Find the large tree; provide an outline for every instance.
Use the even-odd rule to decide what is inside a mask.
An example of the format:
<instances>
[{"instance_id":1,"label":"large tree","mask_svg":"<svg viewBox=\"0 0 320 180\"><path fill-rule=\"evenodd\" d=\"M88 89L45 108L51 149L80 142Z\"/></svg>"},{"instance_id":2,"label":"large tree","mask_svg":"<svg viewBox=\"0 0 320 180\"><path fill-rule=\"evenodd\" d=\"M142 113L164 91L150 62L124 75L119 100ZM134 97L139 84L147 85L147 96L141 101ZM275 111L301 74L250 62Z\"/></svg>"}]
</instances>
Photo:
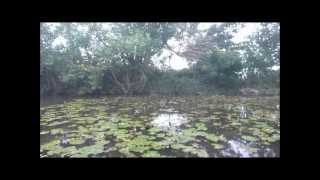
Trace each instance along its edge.
<instances>
[{"instance_id":1,"label":"large tree","mask_svg":"<svg viewBox=\"0 0 320 180\"><path fill-rule=\"evenodd\" d=\"M261 23L261 28L256 32L253 35L249 36L249 40L241 44L242 48L244 52L243 57L243 64L244 68L243 70L246 76L247 84L260 84L267 83L275 81L270 81L270 76L276 76L279 72L272 69L273 68L280 65L280 25L277 23Z\"/></svg>"},{"instance_id":2,"label":"large tree","mask_svg":"<svg viewBox=\"0 0 320 180\"><path fill-rule=\"evenodd\" d=\"M234 33L236 33L241 25L242 24L236 23L222 23L218 25L217 24L213 24L210 28L205 31L205 35L200 35L195 37L194 41L188 44L185 50L182 54L191 64L196 62L200 59L204 57L209 56L211 55L212 51L219 50L231 50L233 49L235 44L232 40Z\"/></svg>"},{"instance_id":3,"label":"large tree","mask_svg":"<svg viewBox=\"0 0 320 180\"><path fill-rule=\"evenodd\" d=\"M125 94L139 93L143 90L147 79L145 74L152 65L151 57L161 52L162 49L167 45L167 41L172 37L177 34L175 24L169 23L118 23L116 24L111 24L110 30L103 30L102 28L96 29L96 35L101 47L97 54L103 61L108 62L108 69L113 79L113 83Z\"/></svg>"}]
</instances>

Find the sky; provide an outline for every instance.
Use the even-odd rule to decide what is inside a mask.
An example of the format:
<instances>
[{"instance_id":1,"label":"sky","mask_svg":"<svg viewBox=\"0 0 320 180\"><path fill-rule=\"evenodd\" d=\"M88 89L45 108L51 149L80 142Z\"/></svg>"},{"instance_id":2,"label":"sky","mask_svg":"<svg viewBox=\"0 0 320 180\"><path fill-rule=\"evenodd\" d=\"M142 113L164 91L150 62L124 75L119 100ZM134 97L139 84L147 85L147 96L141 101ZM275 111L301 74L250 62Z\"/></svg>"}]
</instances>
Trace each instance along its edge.
<instances>
[{"instance_id":1,"label":"sky","mask_svg":"<svg viewBox=\"0 0 320 180\"><path fill-rule=\"evenodd\" d=\"M259 24L257 23L244 23L245 25L244 27L240 29L238 33L235 34L233 39L232 40L236 43L242 42L246 40L247 40L248 36L253 33L259 29ZM172 69L179 70L186 68L188 68L188 66L187 61L183 58L174 54L173 53L170 62L168 58L165 62L166 65L171 67ZM200 23L198 27L199 30L204 30L208 29L211 25L216 24L218 25L222 23ZM158 60L167 56L169 56L169 51L164 51L162 55L159 57L158 58L160 59L155 58L153 59L155 64L158 66L161 66L158 64ZM169 40L168 44L170 45L172 44L173 46L178 43L174 42L171 42L171 44Z\"/></svg>"},{"instance_id":2,"label":"sky","mask_svg":"<svg viewBox=\"0 0 320 180\"><path fill-rule=\"evenodd\" d=\"M188 67L187 61L183 58L174 54L171 56L171 60L169 62L169 58L165 58L170 55L170 51L166 50L164 50L162 54L158 57L153 57L153 62L158 66L160 66L159 61L160 59L164 59L165 64L173 69L178 70L180 70ZM238 33L234 34L234 38L232 40L236 43L238 43L246 40L248 36L249 35L258 30L260 24L256 23L244 23L245 25L244 27L240 29ZM211 25L216 24L222 24L220 23L200 23L198 27L199 30L204 30L208 29ZM53 43L54 46L60 44L64 44L66 43L64 39L62 38L57 38ZM168 44L170 45L176 50L178 42L173 40L169 40ZM108 23L106 23L105 27L108 27Z\"/></svg>"}]
</instances>

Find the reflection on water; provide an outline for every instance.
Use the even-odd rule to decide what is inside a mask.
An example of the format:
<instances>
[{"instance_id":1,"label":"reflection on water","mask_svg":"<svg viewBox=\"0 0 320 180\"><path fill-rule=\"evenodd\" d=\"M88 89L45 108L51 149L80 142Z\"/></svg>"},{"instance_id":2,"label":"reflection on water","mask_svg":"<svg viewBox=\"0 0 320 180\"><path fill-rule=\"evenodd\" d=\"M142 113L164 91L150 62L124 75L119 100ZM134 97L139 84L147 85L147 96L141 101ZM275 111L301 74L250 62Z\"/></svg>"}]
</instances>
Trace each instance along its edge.
<instances>
[{"instance_id":1,"label":"reflection on water","mask_svg":"<svg viewBox=\"0 0 320 180\"><path fill-rule=\"evenodd\" d=\"M226 155L231 154L229 155L234 155L240 157L257 157L258 155L258 154L254 152L250 152L250 145L252 144L245 144L245 143L240 141L230 140L228 142L230 149L229 147L226 151L222 152Z\"/></svg>"},{"instance_id":2,"label":"reflection on water","mask_svg":"<svg viewBox=\"0 0 320 180\"><path fill-rule=\"evenodd\" d=\"M227 156L236 157L276 157L276 154L274 150L270 148L261 148L257 143L251 142L247 142L239 140L231 140L227 142L229 146L224 150L222 152L223 155L229 157Z\"/></svg>"},{"instance_id":3,"label":"reflection on water","mask_svg":"<svg viewBox=\"0 0 320 180\"><path fill-rule=\"evenodd\" d=\"M240 107L240 118L247 118L247 113L246 109L242 104Z\"/></svg>"},{"instance_id":4,"label":"reflection on water","mask_svg":"<svg viewBox=\"0 0 320 180\"><path fill-rule=\"evenodd\" d=\"M152 122L153 125L164 130L175 130L184 123L186 122L186 118L181 114L175 113L162 113L157 116L156 116Z\"/></svg>"}]
</instances>

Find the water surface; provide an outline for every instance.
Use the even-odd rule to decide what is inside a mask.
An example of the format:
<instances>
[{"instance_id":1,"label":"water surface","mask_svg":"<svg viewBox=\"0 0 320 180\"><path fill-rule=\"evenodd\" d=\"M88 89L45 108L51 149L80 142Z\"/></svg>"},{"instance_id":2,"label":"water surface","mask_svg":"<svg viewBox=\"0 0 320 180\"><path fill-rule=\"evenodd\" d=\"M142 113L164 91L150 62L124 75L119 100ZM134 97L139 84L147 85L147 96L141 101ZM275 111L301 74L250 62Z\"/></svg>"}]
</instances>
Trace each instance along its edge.
<instances>
[{"instance_id":1,"label":"water surface","mask_svg":"<svg viewBox=\"0 0 320 180\"><path fill-rule=\"evenodd\" d=\"M40 157L280 157L280 122L279 97L237 97L215 96L198 96L196 97L122 97L80 98L43 106L40 109Z\"/></svg>"}]
</instances>

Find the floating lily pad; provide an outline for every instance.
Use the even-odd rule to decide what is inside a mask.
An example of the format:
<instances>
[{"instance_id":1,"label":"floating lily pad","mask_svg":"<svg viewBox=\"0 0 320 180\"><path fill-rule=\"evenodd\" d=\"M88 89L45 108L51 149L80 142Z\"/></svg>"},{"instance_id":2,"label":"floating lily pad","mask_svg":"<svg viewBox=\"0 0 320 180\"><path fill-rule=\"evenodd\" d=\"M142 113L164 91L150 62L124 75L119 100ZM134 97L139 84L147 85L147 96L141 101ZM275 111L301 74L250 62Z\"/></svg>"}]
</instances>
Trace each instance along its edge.
<instances>
[{"instance_id":1,"label":"floating lily pad","mask_svg":"<svg viewBox=\"0 0 320 180\"><path fill-rule=\"evenodd\" d=\"M166 136L164 133L160 133L155 136L162 138Z\"/></svg>"},{"instance_id":2,"label":"floating lily pad","mask_svg":"<svg viewBox=\"0 0 320 180\"><path fill-rule=\"evenodd\" d=\"M120 151L121 153L126 155L128 157L135 157L135 156L131 151L130 153L129 148L126 147L124 148L119 149L119 153Z\"/></svg>"},{"instance_id":3,"label":"floating lily pad","mask_svg":"<svg viewBox=\"0 0 320 180\"><path fill-rule=\"evenodd\" d=\"M275 134L271 136L269 140L269 142L275 142L280 140L280 135L279 134Z\"/></svg>"},{"instance_id":4,"label":"floating lily pad","mask_svg":"<svg viewBox=\"0 0 320 180\"><path fill-rule=\"evenodd\" d=\"M50 133L53 135L62 134L64 132L63 129L53 129L49 131L51 132Z\"/></svg>"},{"instance_id":5,"label":"floating lily pad","mask_svg":"<svg viewBox=\"0 0 320 180\"><path fill-rule=\"evenodd\" d=\"M220 149L224 148L224 145L220 144L213 144L213 147L216 149Z\"/></svg>"},{"instance_id":6,"label":"floating lily pad","mask_svg":"<svg viewBox=\"0 0 320 180\"><path fill-rule=\"evenodd\" d=\"M74 137L76 138L71 138L69 139L69 143L72 145L76 145L83 144L85 141L85 139L81 137Z\"/></svg>"},{"instance_id":7,"label":"floating lily pad","mask_svg":"<svg viewBox=\"0 0 320 180\"><path fill-rule=\"evenodd\" d=\"M198 150L194 153L197 154L198 157L209 157L209 155L205 150L202 149Z\"/></svg>"},{"instance_id":8,"label":"floating lily pad","mask_svg":"<svg viewBox=\"0 0 320 180\"><path fill-rule=\"evenodd\" d=\"M95 144L97 145L93 145L84 147L78 149L77 153L78 157L89 157L87 156L97 154L103 152L104 146L100 144Z\"/></svg>"},{"instance_id":9,"label":"floating lily pad","mask_svg":"<svg viewBox=\"0 0 320 180\"><path fill-rule=\"evenodd\" d=\"M257 141L257 138L256 138L252 136L242 136L241 138L247 141Z\"/></svg>"},{"instance_id":10,"label":"floating lily pad","mask_svg":"<svg viewBox=\"0 0 320 180\"><path fill-rule=\"evenodd\" d=\"M40 132L41 135L45 135L50 133L50 131L44 131Z\"/></svg>"},{"instance_id":11,"label":"floating lily pad","mask_svg":"<svg viewBox=\"0 0 320 180\"><path fill-rule=\"evenodd\" d=\"M148 151L141 156L145 157L161 157L161 155L156 151Z\"/></svg>"},{"instance_id":12,"label":"floating lily pad","mask_svg":"<svg viewBox=\"0 0 320 180\"><path fill-rule=\"evenodd\" d=\"M239 122L233 122L232 121L231 126L240 126L242 124Z\"/></svg>"},{"instance_id":13,"label":"floating lily pad","mask_svg":"<svg viewBox=\"0 0 320 180\"><path fill-rule=\"evenodd\" d=\"M202 123L196 123L195 125L197 129L197 130L202 131L202 130L206 131L207 130L207 126L206 128L205 125Z\"/></svg>"},{"instance_id":14,"label":"floating lily pad","mask_svg":"<svg viewBox=\"0 0 320 180\"><path fill-rule=\"evenodd\" d=\"M47 125L48 126L55 126L65 124L69 122L70 121L62 121L58 122L59 121L55 122L54 122Z\"/></svg>"},{"instance_id":15,"label":"floating lily pad","mask_svg":"<svg viewBox=\"0 0 320 180\"><path fill-rule=\"evenodd\" d=\"M217 122L212 123L213 126L221 126L221 123Z\"/></svg>"},{"instance_id":16,"label":"floating lily pad","mask_svg":"<svg viewBox=\"0 0 320 180\"><path fill-rule=\"evenodd\" d=\"M206 137L209 141L214 142L215 142L219 141L219 137L217 135L213 134L207 134Z\"/></svg>"}]
</instances>

